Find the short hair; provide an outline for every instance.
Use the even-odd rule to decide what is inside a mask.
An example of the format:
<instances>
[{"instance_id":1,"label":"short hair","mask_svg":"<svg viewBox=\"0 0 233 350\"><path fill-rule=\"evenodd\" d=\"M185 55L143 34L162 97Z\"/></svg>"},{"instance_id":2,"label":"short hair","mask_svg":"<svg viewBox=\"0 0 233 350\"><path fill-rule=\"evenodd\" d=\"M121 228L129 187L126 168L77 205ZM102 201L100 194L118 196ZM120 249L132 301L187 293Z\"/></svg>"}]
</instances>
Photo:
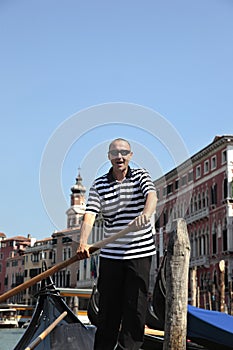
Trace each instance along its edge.
<instances>
[{"instance_id":1,"label":"short hair","mask_svg":"<svg viewBox=\"0 0 233 350\"><path fill-rule=\"evenodd\" d=\"M129 142L129 141L123 138L117 138L112 141L111 142L109 145L109 151L110 149L112 144L116 141L123 141L127 143L129 146L131 150L131 146Z\"/></svg>"}]
</instances>

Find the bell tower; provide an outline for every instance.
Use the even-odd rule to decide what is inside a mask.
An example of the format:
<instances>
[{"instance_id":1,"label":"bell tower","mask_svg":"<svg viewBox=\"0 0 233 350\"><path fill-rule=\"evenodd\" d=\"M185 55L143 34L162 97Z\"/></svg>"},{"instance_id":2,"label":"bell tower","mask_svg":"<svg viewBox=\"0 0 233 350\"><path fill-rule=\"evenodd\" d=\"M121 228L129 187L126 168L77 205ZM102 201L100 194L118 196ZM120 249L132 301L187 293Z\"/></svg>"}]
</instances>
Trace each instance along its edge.
<instances>
[{"instance_id":1,"label":"bell tower","mask_svg":"<svg viewBox=\"0 0 233 350\"><path fill-rule=\"evenodd\" d=\"M67 217L67 228L70 228L80 226L85 210L86 206L85 201L85 197L86 189L83 185L82 182L82 178L79 170L79 172L76 178L76 183L71 188L71 205L69 209L68 209L66 213Z\"/></svg>"}]
</instances>

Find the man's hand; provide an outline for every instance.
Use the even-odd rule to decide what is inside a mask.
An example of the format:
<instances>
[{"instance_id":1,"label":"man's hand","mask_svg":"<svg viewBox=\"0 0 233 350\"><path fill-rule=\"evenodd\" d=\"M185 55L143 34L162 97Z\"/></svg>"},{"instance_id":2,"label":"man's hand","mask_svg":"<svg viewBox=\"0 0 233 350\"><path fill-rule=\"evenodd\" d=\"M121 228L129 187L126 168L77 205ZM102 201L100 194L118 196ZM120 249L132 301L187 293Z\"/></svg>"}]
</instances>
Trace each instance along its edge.
<instances>
[{"instance_id":1,"label":"man's hand","mask_svg":"<svg viewBox=\"0 0 233 350\"><path fill-rule=\"evenodd\" d=\"M150 218L151 219L149 215L146 214L142 214L138 216L130 223L130 225L134 225L137 231L138 230L142 229L150 222Z\"/></svg>"},{"instance_id":2,"label":"man's hand","mask_svg":"<svg viewBox=\"0 0 233 350\"><path fill-rule=\"evenodd\" d=\"M80 243L78 247L77 252L76 252L80 259L80 260L82 259L89 258L90 256L89 247L91 246L87 244Z\"/></svg>"}]
</instances>

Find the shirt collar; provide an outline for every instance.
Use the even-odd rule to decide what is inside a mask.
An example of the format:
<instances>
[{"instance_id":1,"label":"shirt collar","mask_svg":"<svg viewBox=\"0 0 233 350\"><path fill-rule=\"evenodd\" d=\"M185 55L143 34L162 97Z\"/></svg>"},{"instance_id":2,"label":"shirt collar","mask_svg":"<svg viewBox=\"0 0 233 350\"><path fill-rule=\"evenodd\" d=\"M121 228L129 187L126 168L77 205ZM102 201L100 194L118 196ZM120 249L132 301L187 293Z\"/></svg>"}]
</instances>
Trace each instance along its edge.
<instances>
[{"instance_id":1,"label":"shirt collar","mask_svg":"<svg viewBox=\"0 0 233 350\"><path fill-rule=\"evenodd\" d=\"M107 176L109 182L113 182L116 181L116 180L113 175L113 167L111 167L107 175ZM126 173L126 178L130 178L132 174L131 168L128 166L127 175Z\"/></svg>"}]
</instances>

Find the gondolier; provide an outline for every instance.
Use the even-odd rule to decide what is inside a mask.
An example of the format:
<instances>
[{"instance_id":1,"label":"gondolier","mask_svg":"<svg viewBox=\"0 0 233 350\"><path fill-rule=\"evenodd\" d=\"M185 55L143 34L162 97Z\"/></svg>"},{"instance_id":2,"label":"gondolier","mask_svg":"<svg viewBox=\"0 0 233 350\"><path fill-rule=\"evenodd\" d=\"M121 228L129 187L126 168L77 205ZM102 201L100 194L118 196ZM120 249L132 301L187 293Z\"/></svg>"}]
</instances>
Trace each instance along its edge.
<instances>
[{"instance_id":1,"label":"gondolier","mask_svg":"<svg viewBox=\"0 0 233 350\"><path fill-rule=\"evenodd\" d=\"M82 258L89 255L87 242L97 214L101 213L104 221L104 232L105 238L125 228L133 222L134 230L113 242L106 245L100 252L100 258L98 284L98 290L100 294L99 305L99 324L96 332L94 350L107 350L120 349L135 350L139 349L143 342L144 330L147 306L147 297L149 282L149 275L152 257L155 253L155 247L152 232L150 219L156 208L157 199L156 190L149 174L145 169L131 169L129 163L133 155L130 144L127 140L119 138L112 141L109 146L108 157L112 165L108 173L96 179L91 187L80 235L80 244L76 253Z\"/></svg>"}]
</instances>

